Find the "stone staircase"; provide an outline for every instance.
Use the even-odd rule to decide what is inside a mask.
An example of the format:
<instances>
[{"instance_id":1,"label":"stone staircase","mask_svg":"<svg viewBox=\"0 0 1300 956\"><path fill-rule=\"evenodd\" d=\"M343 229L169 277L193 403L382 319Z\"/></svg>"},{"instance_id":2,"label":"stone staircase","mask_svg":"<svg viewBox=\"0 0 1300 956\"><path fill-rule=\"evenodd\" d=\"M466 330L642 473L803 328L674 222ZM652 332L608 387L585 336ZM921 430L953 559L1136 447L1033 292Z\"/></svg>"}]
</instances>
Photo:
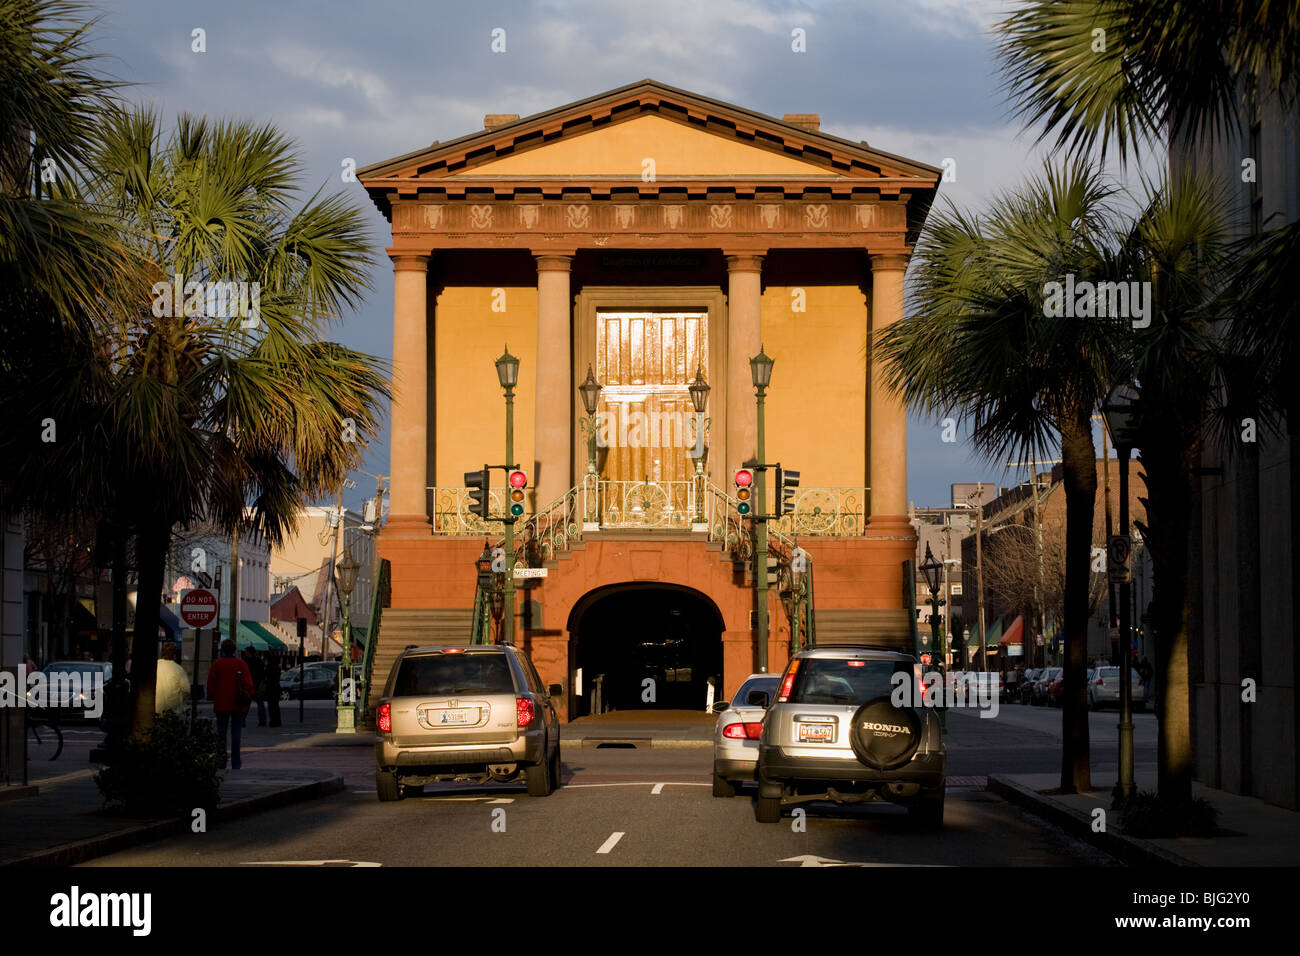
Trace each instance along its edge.
<instances>
[{"instance_id":1,"label":"stone staircase","mask_svg":"<svg viewBox=\"0 0 1300 956\"><path fill-rule=\"evenodd\" d=\"M910 653L914 651L909 611L905 609L820 609L815 611L816 640L818 645L842 643L861 643L876 644L898 649Z\"/></svg>"},{"instance_id":2,"label":"stone staircase","mask_svg":"<svg viewBox=\"0 0 1300 956\"><path fill-rule=\"evenodd\" d=\"M473 609L417 609L385 608L373 657L370 703L367 719L371 718L395 660L407 646L451 646L470 643Z\"/></svg>"}]
</instances>

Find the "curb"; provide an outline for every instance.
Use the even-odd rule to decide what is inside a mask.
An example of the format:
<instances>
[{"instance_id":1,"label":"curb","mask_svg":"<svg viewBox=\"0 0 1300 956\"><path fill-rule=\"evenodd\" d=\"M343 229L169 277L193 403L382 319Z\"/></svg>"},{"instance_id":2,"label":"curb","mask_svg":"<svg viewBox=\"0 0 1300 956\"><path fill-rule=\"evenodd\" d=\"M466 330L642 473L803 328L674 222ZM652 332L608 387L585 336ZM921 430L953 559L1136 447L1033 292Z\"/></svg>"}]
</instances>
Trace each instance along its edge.
<instances>
[{"instance_id":1,"label":"curb","mask_svg":"<svg viewBox=\"0 0 1300 956\"><path fill-rule=\"evenodd\" d=\"M145 824L87 839L65 844L16 859L0 863L0 868L35 866L65 867L184 832L188 832L190 823L188 815ZM259 812L339 792L345 789L343 774L332 774L325 778L220 805L211 812L212 822L223 823Z\"/></svg>"},{"instance_id":2,"label":"curb","mask_svg":"<svg viewBox=\"0 0 1300 956\"><path fill-rule=\"evenodd\" d=\"M1065 831L1070 835L1103 851L1129 866L1156 867L1200 867L1197 863L1140 838L1109 832L1094 832L1090 815L1060 803L1016 782L1000 777L989 775L987 789L1010 802L1017 805Z\"/></svg>"}]
</instances>

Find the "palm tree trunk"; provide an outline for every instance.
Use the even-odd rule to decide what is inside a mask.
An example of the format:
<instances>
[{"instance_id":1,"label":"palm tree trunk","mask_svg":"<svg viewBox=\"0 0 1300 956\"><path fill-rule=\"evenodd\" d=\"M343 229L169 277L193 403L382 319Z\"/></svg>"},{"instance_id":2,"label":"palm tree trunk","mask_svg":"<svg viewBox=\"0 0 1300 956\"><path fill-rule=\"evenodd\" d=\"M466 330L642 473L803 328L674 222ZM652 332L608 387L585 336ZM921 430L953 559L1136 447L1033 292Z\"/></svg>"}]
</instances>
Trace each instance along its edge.
<instances>
[{"instance_id":1,"label":"palm tree trunk","mask_svg":"<svg viewBox=\"0 0 1300 956\"><path fill-rule=\"evenodd\" d=\"M1062 473L1066 504L1066 523L1064 613L1065 654L1062 725L1063 739L1060 790L1065 793L1091 791L1089 728L1088 724L1086 674L1087 666L1087 635L1090 613L1089 589L1093 523L1097 482L1095 447L1092 437L1090 407L1062 416Z\"/></svg>"},{"instance_id":2,"label":"palm tree trunk","mask_svg":"<svg viewBox=\"0 0 1300 956\"><path fill-rule=\"evenodd\" d=\"M1190 801L1193 763L1190 717L1189 624L1187 555L1191 523L1193 470L1198 457L1197 436L1183 435L1179 429L1169 429L1148 448L1143 448L1141 460L1148 492L1146 506L1153 571L1152 614L1154 631L1158 734L1158 793L1172 804Z\"/></svg>"},{"instance_id":3,"label":"palm tree trunk","mask_svg":"<svg viewBox=\"0 0 1300 956\"><path fill-rule=\"evenodd\" d=\"M144 526L138 534L136 547L138 575L135 632L132 650L132 675L134 702L132 725L132 734L137 736L153 726L156 706L156 680L158 645L157 633L160 625L160 597L163 590L166 555L170 542L171 523L154 522Z\"/></svg>"}]
</instances>

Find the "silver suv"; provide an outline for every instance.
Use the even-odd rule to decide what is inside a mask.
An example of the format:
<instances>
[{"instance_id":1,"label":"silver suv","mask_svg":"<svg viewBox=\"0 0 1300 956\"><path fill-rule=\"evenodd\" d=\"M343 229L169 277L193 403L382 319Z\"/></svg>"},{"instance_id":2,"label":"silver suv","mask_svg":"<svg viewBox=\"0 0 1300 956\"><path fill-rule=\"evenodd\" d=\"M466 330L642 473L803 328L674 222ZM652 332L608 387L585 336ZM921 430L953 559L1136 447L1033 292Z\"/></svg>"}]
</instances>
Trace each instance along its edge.
<instances>
[{"instance_id":1,"label":"silver suv","mask_svg":"<svg viewBox=\"0 0 1300 956\"><path fill-rule=\"evenodd\" d=\"M550 696L561 692L558 684L546 689L527 655L509 644L459 647L408 647L394 663L376 712L376 782L379 801L394 801L435 781L471 782L510 781L523 773L530 796L548 796L560 783L560 724Z\"/></svg>"},{"instance_id":2,"label":"silver suv","mask_svg":"<svg viewBox=\"0 0 1300 956\"><path fill-rule=\"evenodd\" d=\"M764 716L757 767L758 790L756 820L766 823L779 822L783 806L817 799L842 803L884 800L905 805L914 821L926 827L942 827L945 790L946 754L939 717L931 707L920 706L921 671L914 657L896 650L860 645L824 645L797 653L785 671L778 695ZM918 706L897 706L895 701Z\"/></svg>"}]
</instances>

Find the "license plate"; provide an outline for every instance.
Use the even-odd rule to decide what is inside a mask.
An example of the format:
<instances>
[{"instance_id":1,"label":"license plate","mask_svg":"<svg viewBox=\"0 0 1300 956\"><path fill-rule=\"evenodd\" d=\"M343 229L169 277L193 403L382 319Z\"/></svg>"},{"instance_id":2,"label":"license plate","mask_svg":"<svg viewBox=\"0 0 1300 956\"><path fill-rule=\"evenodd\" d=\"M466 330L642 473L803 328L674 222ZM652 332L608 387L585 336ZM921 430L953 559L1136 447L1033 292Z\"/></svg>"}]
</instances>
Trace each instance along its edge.
<instances>
[{"instance_id":1,"label":"license plate","mask_svg":"<svg viewBox=\"0 0 1300 956\"><path fill-rule=\"evenodd\" d=\"M436 724L446 726L459 726L478 723L480 712L476 709L441 710Z\"/></svg>"},{"instance_id":2,"label":"license plate","mask_svg":"<svg viewBox=\"0 0 1300 956\"><path fill-rule=\"evenodd\" d=\"M827 723L799 723L797 729L799 742L803 743L812 742L833 742L835 729L833 724Z\"/></svg>"}]
</instances>

